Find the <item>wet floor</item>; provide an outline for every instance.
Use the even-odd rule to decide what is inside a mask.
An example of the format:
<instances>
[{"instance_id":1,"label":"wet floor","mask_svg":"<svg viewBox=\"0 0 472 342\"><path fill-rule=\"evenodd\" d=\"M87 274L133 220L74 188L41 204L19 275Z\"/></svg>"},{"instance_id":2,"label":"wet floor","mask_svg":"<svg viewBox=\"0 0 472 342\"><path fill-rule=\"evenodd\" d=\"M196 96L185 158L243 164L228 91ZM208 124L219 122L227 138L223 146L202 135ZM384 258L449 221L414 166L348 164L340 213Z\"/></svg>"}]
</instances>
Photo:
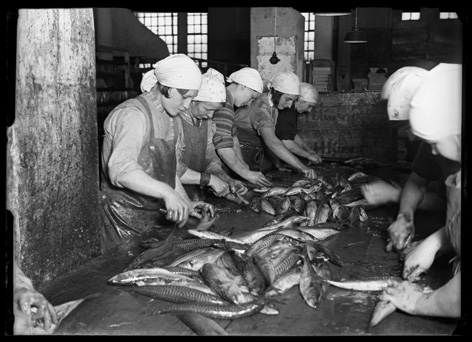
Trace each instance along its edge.
<instances>
[{"instance_id":1,"label":"wet floor","mask_svg":"<svg viewBox=\"0 0 472 342\"><path fill-rule=\"evenodd\" d=\"M61 335L197 335L174 315L160 315L159 311L173 304L126 291L107 284L107 280L122 271L143 249L136 239L115 248L66 275L48 284L41 290L54 306L90 295L96 295L78 306L61 324L55 332ZM456 320L438 318L416 317L396 311L371 330L367 329L377 298L378 292L357 292L330 287L327 295L315 310L306 304L296 286L277 297L276 307L280 314L272 316L259 313L249 317L232 320L214 320L230 335L269 335L292 336L331 335L451 335L456 327ZM388 225L397 214L396 206L385 206L367 211L369 218L358 227L350 227L322 242L339 255L344 263L343 267L331 265L332 280L355 279L376 276L401 276L402 266L398 253L385 251ZM246 207L224 200L214 198L206 200L215 204L219 217L211 229L225 234L236 233L259 228L274 217L265 213L257 213ZM441 287L451 276L447 255L439 258L421 282L433 288ZM416 218L417 239L425 238L430 231L442 227L445 214L437 212L431 213L419 212ZM275 173L271 176L274 183L287 184L299 179L300 175ZM165 238L173 227L162 227L145 233L144 239L150 237ZM188 226L178 230L180 237L190 237L185 228L192 228L192 221Z\"/></svg>"}]
</instances>

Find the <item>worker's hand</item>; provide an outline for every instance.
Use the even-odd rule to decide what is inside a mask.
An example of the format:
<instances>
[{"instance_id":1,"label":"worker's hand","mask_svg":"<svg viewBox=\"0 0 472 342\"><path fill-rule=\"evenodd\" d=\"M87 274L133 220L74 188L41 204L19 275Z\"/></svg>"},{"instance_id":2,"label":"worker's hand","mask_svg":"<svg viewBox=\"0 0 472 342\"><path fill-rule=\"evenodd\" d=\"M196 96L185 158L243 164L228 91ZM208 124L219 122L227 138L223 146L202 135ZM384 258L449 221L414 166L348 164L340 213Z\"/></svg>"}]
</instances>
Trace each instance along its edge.
<instances>
[{"instance_id":1,"label":"worker's hand","mask_svg":"<svg viewBox=\"0 0 472 342\"><path fill-rule=\"evenodd\" d=\"M386 204L393 202L398 202L400 199L402 189L393 185L382 180L377 180L367 184L363 184L360 188L363 195L369 204L378 205Z\"/></svg>"},{"instance_id":2,"label":"worker's hand","mask_svg":"<svg viewBox=\"0 0 472 342\"><path fill-rule=\"evenodd\" d=\"M409 244L410 244L414 236L415 229L412 215L409 213L401 213L397 216L397 220L395 221L388 227L389 237L388 243L386 249L387 251L391 251L394 247L397 251L401 251L404 248Z\"/></svg>"},{"instance_id":3,"label":"worker's hand","mask_svg":"<svg viewBox=\"0 0 472 342\"><path fill-rule=\"evenodd\" d=\"M189 213L190 207L189 209L190 204L187 200L182 198L177 192L172 189L170 191L166 192L163 197L167 211L166 218L168 220L177 223L179 228L183 227L186 223L188 219Z\"/></svg>"},{"instance_id":4,"label":"worker's hand","mask_svg":"<svg viewBox=\"0 0 472 342\"><path fill-rule=\"evenodd\" d=\"M306 177L311 179L315 179L317 178L317 174L316 174L315 170L307 167L305 167L300 170L303 174Z\"/></svg>"},{"instance_id":5,"label":"worker's hand","mask_svg":"<svg viewBox=\"0 0 472 342\"><path fill-rule=\"evenodd\" d=\"M52 328L52 323L57 324L58 322L58 317L54 308L42 294L35 290L23 287L14 290L14 310L15 314L14 333L17 334L30 334L32 329L36 324L48 332Z\"/></svg>"},{"instance_id":6,"label":"worker's hand","mask_svg":"<svg viewBox=\"0 0 472 342\"><path fill-rule=\"evenodd\" d=\"M197 217L201 219L206 217L213 218L215 215L215 210L214 206L208 203L201 201L195 201L190 203L190 215L193 216ZM197 213L201 216L199 217L194 213Z\"/></svg>"},{"instance_id":7,"label":"worker's hand","mask_svg":"<svg viewBox=\"0 0 472 342\"><path fill-rule=\"evenodd\" d=\"M322 160L320 156L315 152L311 152L308 156L307 158L309 161L309 166L312 162L312 164L318 164L322 163Z\"/></svg>"},{"instance_id":8,"label":"worker's hand","mask_svg":"<svg viewBox=\"0 0 472 342\"><path fill-rule=\"evenodd\" d=\"M386 301L392 303L396 308L405 312L412 315L417 315L421 312L418 311L417 304L419 301L425 294L422 287L416 284L412 283L408 281L403 281L399 282L394 280L389 280L388 285L379 296L379 300Z\"/></svg>"},{"instance_id":9,"label":"worker's hand","mask_svg":"<svg viewBox=\"0 0 472 342\"><path fill-rule=\"evenodd\" d=\"M269 181L262 172L254 171L249 171L248 175L246 176L246 180L247 180L252 183L261 186L271 187L272 186L272 182Z\"/></svg>"},{"instance_id":10,"label":"worker's hand","mask_svg":"<svg viewBox=\"0 0 472 342\"><path fill-rule=\"evenodd\" d=\"M209 186L217 197L223 197L230 193L231 191L229 183L223 180L217 176L213 174L211 174L211 176L210 181L208 186Z\"/></svg>"},{"instance_id":11,"label":"worker's hand","mask_svg":"<svg viewBox=\"0 0 472 342\"><path fill-rule=\"evenodd\" d=\"M248 191L247 187L241 181L233 179L230 179L228 182L230 188L230 192L233 193L237 193L240 195L245 195Z\"/></svg>"},{"instance_id":12,"label":"worker's hand","mask_svg":"<svg viewBox=\"0 0 472 342\"><path fill-rule=\"evenodd\" d=\"M403 272L403 278L412 281L416 281L421 274L430 269L430 268L434 261L436 254L439 249L438 243L437 245L432 238L427 238L422 241L413 249L408 253L405 257Z\"/></svg>"}]
</instances>

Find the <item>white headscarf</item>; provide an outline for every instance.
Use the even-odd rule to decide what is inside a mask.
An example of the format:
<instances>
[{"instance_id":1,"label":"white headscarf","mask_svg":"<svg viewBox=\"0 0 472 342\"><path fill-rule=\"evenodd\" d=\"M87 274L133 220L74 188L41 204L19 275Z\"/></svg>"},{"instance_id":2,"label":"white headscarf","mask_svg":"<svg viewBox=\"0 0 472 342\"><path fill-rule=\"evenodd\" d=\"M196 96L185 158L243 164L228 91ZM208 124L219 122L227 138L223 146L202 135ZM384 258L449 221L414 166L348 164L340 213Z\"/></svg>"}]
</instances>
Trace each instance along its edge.
<instances>
[{"instance_id":1,"label":"white headscarf","mask_svg":"<svg viewBox=\"0 0 472 342\"><path fill-rule=\"evenodd\" d=\"M198 95L193 99L197 101L214 102L226 102L226 92L224 80L224 76L219 72L215 69L209 68L207 72L202 75L202 84L198 93Z\"/></svg>"},{"instance_id":2,"label":"white headscarf","mask_svg":"<svg viewBox=\"0 0 472 342\"><path fill-rule=\"evenodd\" d=\"M425 69L417 67L408 66L399 69L396 71L387 79L382 88L381 95L381 99L388 99L387 109L389 120L408 120L409 116L410 102L412 97L425 77L429 72Z\"/></svg>"},{"instance_id":3,"label":"white headscarf","mask_svg":"<svg viewBox=\"0 0 472 342\"><path fill-rule=\"evenodd\" d=\"M430 71L412 98L410 106L410 124L412 133L421 138L428 140L436 140L453 135L461 134L462 120L462 65L441 63Z\"/></svg>"},{"instance_id":4,"label":"white headscarf","mask_svg":"<svg viewBox=\"0 0 472 342\"><path fill-rule=\"evenodd\" d=\"M253 68L245 67L233 73L228 77L227 81L230 83L235 82L243 85L248 87L257 92L262 93L263 91L263 82L259 72Z\"/></svg>"},{"instance_id":5,"label":"white headscarf","mask_svg":"<svg viewBox=\"0 0 472 342\"><path fill-rule=\"evenodd\" d=\"M281 72L274 75L270 80L267 85L268 89L274 89L280 92L285 94L296 95L300 95L300 84L299 77L293 72L288 71L286 72Z\"/></svg>"},{"instance_id":6,"label":"white headscarf","mask_svg":"<svg viewBox=\"0 0 472 342\"><path fill-rule=\"evenodd\" d=\"M172 88L197 90L200 88L202 80L202 75L200 70L194 61L189 57L183 54L175 54L167 57L155 63L153 72L155 77L153 78L149 71L144 75L141 84L141 91L149 91L157 81L161 84Z\"/></svg>"},{"instance_id":7,"label":"white headscarf","mask_svg":"<svg viewBox=\"0 0 472 342\"><path fill-rule=\"evenodd\" d=\"M319 94L315 87L311 84L306 82L301 82L300 85L300 99L306 102L314 103L315 104L318 102L319 98Z\"/></svg>"}]
</instances>

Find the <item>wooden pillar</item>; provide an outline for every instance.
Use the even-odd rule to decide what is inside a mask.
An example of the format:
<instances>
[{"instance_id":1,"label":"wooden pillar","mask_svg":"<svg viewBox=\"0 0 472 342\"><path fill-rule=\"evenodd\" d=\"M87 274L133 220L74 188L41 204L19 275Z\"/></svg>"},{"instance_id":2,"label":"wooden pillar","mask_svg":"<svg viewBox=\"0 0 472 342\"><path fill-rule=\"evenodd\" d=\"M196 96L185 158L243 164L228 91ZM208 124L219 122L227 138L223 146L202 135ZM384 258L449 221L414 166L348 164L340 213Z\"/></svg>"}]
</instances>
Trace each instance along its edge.
<instances>
[{"instance_id":1,"label":"wooden pillar","mask_svg":"<svg viewBox=\"0 0 472 342\"><path fill-rule=\"evenodd\" d=\"M98 199L99 191L99 174L96 106L95 47L93 13L91 9L20 9L17 30L16 79L15 121L8 129L7 164L7 208L14 216L13 231L14 237L13 252L17 254L20 266L36 287L75 268L99 253L100 212Z\"/></svg>"}]
</instances>

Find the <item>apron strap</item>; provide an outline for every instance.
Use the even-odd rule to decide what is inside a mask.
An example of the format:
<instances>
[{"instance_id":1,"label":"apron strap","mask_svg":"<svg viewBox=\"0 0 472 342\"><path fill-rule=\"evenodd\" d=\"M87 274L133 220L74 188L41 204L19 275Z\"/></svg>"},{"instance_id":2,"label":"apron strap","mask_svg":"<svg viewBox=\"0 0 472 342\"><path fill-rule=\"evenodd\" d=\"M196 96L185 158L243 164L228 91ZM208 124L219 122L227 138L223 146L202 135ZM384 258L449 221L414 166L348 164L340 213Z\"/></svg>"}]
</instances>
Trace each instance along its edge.
<instances>
[{"instance_id":1,"label":"apron strap","mask_svg":"<svg viewBox=\"0 0 472 342\"><path fill-rule=\"evenodd\" d=\"M148 102L146 101L142 95L138 96L136 98L141 104L144 108L145 110L145 114L149 117L151 125L151 137L155 138L154 124L152 116L152 112Z\"/></svg>"}]
</instances>

